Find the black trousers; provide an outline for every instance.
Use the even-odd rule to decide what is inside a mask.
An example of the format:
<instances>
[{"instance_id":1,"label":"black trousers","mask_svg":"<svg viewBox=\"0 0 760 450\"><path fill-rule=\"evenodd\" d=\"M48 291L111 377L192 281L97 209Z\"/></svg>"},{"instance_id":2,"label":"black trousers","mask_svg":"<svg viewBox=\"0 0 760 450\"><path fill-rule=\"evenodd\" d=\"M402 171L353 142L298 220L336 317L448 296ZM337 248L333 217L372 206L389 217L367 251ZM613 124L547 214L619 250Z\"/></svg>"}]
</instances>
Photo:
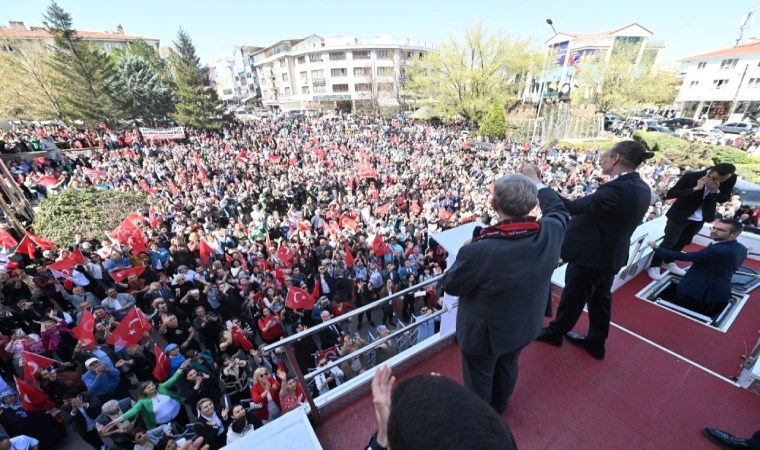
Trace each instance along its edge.
<instances>
[{"instance_id":1,"label":"black trousers","mask_svg":"<svg viewBox=\"0 0 760 450\"><path fill-rule=\"evenodd\" d=\"M658 246L675 251L681 251L684 247L692 242L693 238L702 228L704 221L698 221L688 220L678 221L668 219L664 232L664 238ZM669 263L674 261L655 254L652 259L649 267L658 267L663 263Z\"/></svg>"},{"instance_id":2,"label":"black trousers","mask_svg":"<svg viewBox=\"0 0 760 450\"><path fill-rule=\"evenodd\" d=\"M524 346L514 351L497 356L485 355L475 355L462 352L462 367L464 384L465 388L476 394L500 414L507 408L509 399L514 389L518 374L518 358Z\"/></svg>"},{"instance_id":3,"label":"black trousers","mask_svg":"<svg viewBox=\"0 0 760 450\"><path fill-rule=\"evenodd\" d=\"M614 275L606 271L583 267L569 262L565 277L565 285L561 298L556 317L550 324L554 332L563 335L572 330L579 318L585 305L588 304L589 328L587 336L589 340L601 341L602 345L608 336L611 317L611 289Z\"/></svg>"}]
</instances>

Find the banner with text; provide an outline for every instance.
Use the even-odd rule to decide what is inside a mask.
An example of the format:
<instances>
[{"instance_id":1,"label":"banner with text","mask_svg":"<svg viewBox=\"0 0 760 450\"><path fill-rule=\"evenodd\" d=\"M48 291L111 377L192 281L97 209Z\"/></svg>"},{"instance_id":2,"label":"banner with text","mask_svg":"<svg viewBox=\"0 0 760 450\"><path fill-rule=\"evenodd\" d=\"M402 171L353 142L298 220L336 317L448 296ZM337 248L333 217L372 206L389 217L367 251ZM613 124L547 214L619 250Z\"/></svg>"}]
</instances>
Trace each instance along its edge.
<instances>
[{"instance_id":1,"label":"banner with text","mask_svg":"<svg viewBox=\"0 0 760 450\"><path fill-rule=\"evenodd\" d=\"M139 129L142 135L145 140L154 140L177 139L184 139L185 137L184 127L162 128L151 128L141 127Z\"/></svg>"}]
</instances>

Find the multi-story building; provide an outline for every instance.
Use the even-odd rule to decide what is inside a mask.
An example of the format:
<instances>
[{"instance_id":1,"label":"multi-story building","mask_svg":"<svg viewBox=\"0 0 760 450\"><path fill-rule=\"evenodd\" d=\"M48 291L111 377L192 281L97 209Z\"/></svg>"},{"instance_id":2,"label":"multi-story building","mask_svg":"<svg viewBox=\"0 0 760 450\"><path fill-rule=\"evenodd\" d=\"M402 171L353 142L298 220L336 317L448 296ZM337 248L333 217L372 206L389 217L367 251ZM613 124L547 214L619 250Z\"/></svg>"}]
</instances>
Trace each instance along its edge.
<instances>
[{"instance_id":1,"label":"multi-story building","mask_svg":"<svg viewBox=\"0 0 760 450\"><path fill-rule=\"evenodd\" d=\"M28 30L23 22L10 21L8 27L0 26L0 50L13 51L17 48L22 48L26 42L42 42L52 45L54 37L50 32L46 23L44 21L42 27L31 26ZM138 36L126 35L122 26L118 25L115 32L97 32L77 30L76 35L85 40L93 42L109 53L113 49L127 47L136 41L142 40L158 52L160 43L159 39Z\"/></svg>"},{"instance_id":2,"label":"multi-story building","mask_svg":"<svg viewBox=\"0 0 760 450\"><path fill-rule=\"evenodd\" d=\"M325 39L315 34L302 39L280 41L253 54L252 58L261 92L261 101L264 106L284 110L332 110L337 108L346 111L355 109L374 110L399 107L404 101L403 85L406 75L406 66L415 58L435 49L432 44L404 39L395 39L385 36L368 39L345 36Z\"/></svg>"},{"instance_id":3,"label":"multi-story building","mask_svg":"<svg viewBox=\"0 0 760 450\"><path fill-rule=\"evenodd\" d=\"M212 67L214 68L212 82L215 86L217 93L219 99L226 102L231 102L240 97L240 91L235 82L235 73L233 65L233 60L224 55L219 55Z\"/></svg>"},{"instance_id":4,"label":"multi-story building","mask_svg":"<svg viewBox=\"0 0 760 450\"><path fill-rule=\"evenodd\" d=\"M676 100L679 105L681 117L704 118L711 120L740 121L748 117L754 117L760 113L760 41L754 41L747 44L690 56L681 60L685 67L683 71L683 81Z\"/></svg>"},{"instance_id":5,"label":"multi-story building","mask_svg":"<svg viewBox=\"0 0 760 450\"><path fill-rule=\"evenodd\" d=\"M233 57L233 71L236 90L239 94L241 102L246 103L260 99L261 95L258 78L253 62L253 55L263 50L261 47L245 46L239 46L234 48Z\"/></svg>"},{"instance_id":6,"label":"multi-story building","mask_svg":"<svg viewBox=\"0 0 760 450\"><path fill-rule=\"evenodd\" d=\"M652 39L653 33L636 22L616 29L594 33L580 33L558 32L551 38L545 42L546 50L543 70L530 90L529 97L535 102L538 98L539 92L543 91L543 98L561 97L567 96L571 88L575 87L575 79L579 72L587 67L592 67L596 62L609 60L614 52L628 46L633 46L632 63L656 67L664 42Z\"/></svg>"}]
</instances>

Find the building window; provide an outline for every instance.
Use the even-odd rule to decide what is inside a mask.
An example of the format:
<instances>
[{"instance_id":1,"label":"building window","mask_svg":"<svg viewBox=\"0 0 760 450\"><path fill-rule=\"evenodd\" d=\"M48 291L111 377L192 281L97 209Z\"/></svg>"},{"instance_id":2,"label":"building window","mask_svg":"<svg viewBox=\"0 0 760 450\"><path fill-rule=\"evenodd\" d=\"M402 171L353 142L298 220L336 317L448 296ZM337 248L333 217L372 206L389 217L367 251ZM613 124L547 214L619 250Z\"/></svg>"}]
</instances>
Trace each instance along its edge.
<instances>
[{"instance_id":1,"label":"building window","mask_svg":"<svg viewBox=\"0 0 760 450\"><path fill-rule=\"evenodd\" d=\"M301 90L302 94L309 94L309 86L302 86Z\"/></svg>"},{"instance_id":2,"label":"building window","mask_svg":"<svg viewBox=\"0 0 760 450\"><path fill-rule=\"evenodd\" d=\"M370 90L370 84L368 83L358 83L354 85L354 91L357 92L369 92Z\"/></svg>"},{"instance_id":3,"label":"building window","mask_svg":"<svg viewBox=\"0 0 760 450\"><path fill-rule=\"evenodd\" d=\"M696 87L699 83L699 81L691 81L689 87Z\"/></svg>"},{"instance_id":4,"label":"building window","mask_svg":"<svg viewBox=\"0 0 760 450\"><path fill-rule=\"evenodd\" d=\"M300 64L305 64L305 56L299 56L297 59L297 63Z\"/></svg>"},{"instance_id":5,"label":"building window","mask_svg":"<svg viewBox=\"0 0 760 450\"><path fill-rule=\"evenodd\" d=\"M377 75L380 76L393 76L394 74L394 68L392 67L378 67L377 70Z\"/></svg>"},{"instance_id":6,"label":"building window","mask_svg":"<svg viewBox=\"0 0 760 450\"><path fill-rule=\"evenodd\" d=\"M0 49L1 49L8 52L15 52L15 50L11 45L7 44L0 44Z\"/></svg>"},{"instance_id":7,"label":"building window","mask_svg":"<svg viewBox=\"0 0 760 450\"><path fill-rule=\"evenodd\" d=\"M332 86L332 91L333 93L337 93L348 92L348 84L335 84L333 85Z\"/></svg>"},{"instance_id":8,"label":"building window","mask_svg":"<svg viewBox=\"0 0 760 450\"><path fill-rule=\"evenodd\" d=\"M324 78L324 73L323 69L318 69L320 70L312 70L311 73L311 77L314 78Z\"/></svg>"},{"instance_id":9,"label":"building window","mask_svg":"<svg viewBox=\"0 0 760 450\"><path fill-rule=\"evenodd\" d=\"M314 91L314 93L325 93L326 91L326 86L324 85L316 85L316 83L313 87Z\"/></svg>"},{"instance_id":10,"label":"building window","mask_svg":"<svg viewBox=\"0 0 760 450\"><path fill-rule=\"evenodd\" d=\"M332 69L331 70L331 76L336 77L347 76L347 69L345 68L334 68Z\"/></svg>"},{"instance_id":11,"label":"building window","mask_svg":"<svg viewBox=\"0 0 760 450\"><path fill-rule=\"evenodd\" d=\"M366 60L370 59L370 52L368 51L353 51L353 59L356 60Z\"/></svg>"},{"instance_id":12,"label":"building window","mask_svg":"<svg viewBox=\"0 0 760 450\"><path fill-rule=\"evenodd\" d=\"M322 54L320 53L311 53L313 54L309 54L309 61L313 63L316 62L321 62L322 60Z\"/></svg>"},{"instance_id":13,"label":"building window","mask_svg":"<svg viewBox=\"0 0 760 450\"><path fill-rule=\"evenodd\" d=\"M392 83L378 83L378 91L385 92L390 92L394 90L394 84Z\"/></svg>"},{"instance_id":14,"label":"building window","mask_svg":"<svg viewBox=\"0 0 760 450\"><path fill-rule=\"evenodd\" d=\"M291 88L289 87L285 87L284 90L284 95L288 96L291 95Z\"/></svg>"},{"instance_id":15,"label":"building window","mask_svg":"<svg viewBox=\"0 0 760 450\"><path fill-rule=\"evenodd\" d=\"M729 80L727 79L719 79L713 81L713 87L716 89L720 89L726 86L727 85Z\"/></svg>"},{"instance_id":16,"label":"building window","mask_svg":"<svg viewBox=\"0 0 760 450\"><path fill-rule=\"evenodd\" d=\"M370 76L371 74L371 68L367 67L355 67L354 70L354 76Z\"/></svg>"},{"instance_id":17,"label":"building window","mask_svg":"<svg viewBox=\"0 0 760 450\"><path fill-rule=\"evenodd\" d=\"M701 70L705 68L707 63L703 61L698 63L697 68L699 70Z\"/></svg>"},{"instance_id":18,"label":"building window","mask_svg":"<svg viewBox=\"0 0 760 450\"><path fill-rule=\"evenodd\" d=\"M288 74L286 73L282 73L281 76L282 81L288 81Z\"/></svg>"},{"instance_id":19,"label":"building window","mask_svg":"<svg viewBox=\"0 0 760 450\"><path fill-rule=\"evenodd\" d=\"M286 66L286 62L285 58L281 58L280 60L279 58L279 66L280 68L284 68Z\"/></svg>"},{"instance_id":20,"label":"building window","mask_svg":"<svg viewBox=\"0 0 760 450\"><path fill-rule=\"evenodd\" d=\"M378 50L377 49L376 54L377 59L388 59L392 58L392 54L393 53L388 50Z\"/></svg>"},{"instance_id":21,"label":"building window","mask_svg":"<svg viewBox=\"0 0 760 450\"><path fill-rule=\"evenodd\" d=\"M733 58L729 59L724 59L721 63L720 69L723 70L727 70L734 69L736 66L738 62L738 58Z\"/></svg>"},{"instance_id":22,"label":"building window","mask_svg":"<svg viewBox=\"0 0 760 450\"><path fill-rule=\"evenodd\" d=\"M747 87L753 89L759 88L760 86L760 78L750 78L747 84Z\"/></svg>"},{"instance_id":23,"label":"building window","mask_svg":"<svg viewBox=\"0 0 760 450\"><path fill-rule=\"evenodd\" d=\"M307 78L307 71L303 71L299 73L299 76L301 80L306 80Z\"/></svg>"},{"instance_id":24,"label":"building window","mask_svg":"<svg viewBox=\"0 0 760 450\"><path fill-rule=\"evenodd\" d=\"M329 61L345 60L346 58L346 53L344 52L329 52Z\"/></svg>"}]
</instances>

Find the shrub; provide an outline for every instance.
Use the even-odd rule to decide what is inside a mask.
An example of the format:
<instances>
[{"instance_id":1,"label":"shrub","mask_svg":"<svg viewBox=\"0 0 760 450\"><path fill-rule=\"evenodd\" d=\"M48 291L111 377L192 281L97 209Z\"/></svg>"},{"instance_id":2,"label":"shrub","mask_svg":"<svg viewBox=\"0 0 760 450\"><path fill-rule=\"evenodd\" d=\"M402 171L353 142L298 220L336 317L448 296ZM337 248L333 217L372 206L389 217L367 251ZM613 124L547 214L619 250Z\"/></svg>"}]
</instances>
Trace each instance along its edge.
<instances>
[{"instance_id":1,"label":"shrub","mask_svg":"<svg viewBox=\"0 0 760 450\"><path fill-rule=\"evenodd\" d=\"M694 169L699 169L704 167L708 167L712 165L712 150L710 145L699 143L691 142L684 140L680 140L674 144L670 145L655 157L660 161L665 161L676 165L682 168L688 167Z\"/></svg>"},{"instance_id":2,"label":"shrub","mask_svg":"<svg viewBox=\"0 0 760 450\"><path fill-rule=\"evenodd\" d=\"M48 196L40 202L33 224L34 232L61 245L67 245L72 242L75 234L80 233L84 235L91 234L96 238L105 239L105 233L111 231L125 219L129 213L149 206L149 199L144 193L89 189L77 190L69 189L59 194Z\"/></svg>"},{"instance_id":3,"label":"shrub","mask_svg":"<svg viewBox=\"0 0 760 450\"><path fill-rule=\"evenodd\" d=\"M760 184L760 164L736 164L738 176L745 176L746 180L753 183Z\"/></svg>"},{"instance_id":4,"label":"shrub","mask_svg":"<svg viewBox=\"0 0 760 450\"><path fill-rule=\"evenodd\" d=\"M741 164L746 162L751 159L748 157L746 152L736 148L728 146L714 146L712 159L714 163L724 163Z\"/></svg>"},{"instance_id":5,"label":"shrub","mask_svg":"<svg viewBox=\"0 0 760 450\"><path fill-rule=\"evenodd\" d=\"M599 150L604 151L612 147L615 143L620 141L606 140L597 140L593 141L572 142L566 141L559 141L556 145L560 147L565 147L577 149L583 151L594 151Z\"/></svg>"}]
</instances>

